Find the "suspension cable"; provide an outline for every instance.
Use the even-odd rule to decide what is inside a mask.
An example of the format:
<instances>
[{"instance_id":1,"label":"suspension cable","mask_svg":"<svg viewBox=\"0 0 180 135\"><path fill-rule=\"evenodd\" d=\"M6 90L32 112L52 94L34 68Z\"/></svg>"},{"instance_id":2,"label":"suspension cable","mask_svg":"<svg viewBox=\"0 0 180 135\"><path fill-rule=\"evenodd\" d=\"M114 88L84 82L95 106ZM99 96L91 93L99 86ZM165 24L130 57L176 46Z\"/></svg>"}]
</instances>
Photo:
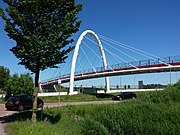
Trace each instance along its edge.
<instances>
[{"instance_id":1,"label":"suspension cable","mask_svg":"<svg viewBox=\"0 0 180 135\"><path fill-rule=\"evenodd\" d=\"M97 44L97 43L90 39L91 38L86 37L87 39L95 44ZM109 54L116 55L114 54L108 50L107 49L105 49L111 53ZM131 64L130 65L132 66L136 68L137 68L137 67ZM112 69L108 64L108 68L109 66L113 71L113 67ZM120 58L123 62L124 60ZM119 58L117 55L115 56ZM129 63L127 61L124 62Z\"/></svg>"},{"instance_id":2,"label":"suspension cable","mask_svg":"<svg viewBox=\"0 0 180 135\"><path fill-rule=\"evenodd\" d=\"M160 57L154 55L141 50L130 46L126 44L124 44L114 40L101 35L100 36L101 38L114 44L122 47L126 49L139 54L148 58L155 60L157 60L157 57L159 60ZM160 60L159 61L159 62L169 66L171 65L167 63ZM154 57L156 58L153 58Z\"/></svg>"},{"instance_id":3,"label":"suspension cable","mask_svg":"<svg viewBox=\"0 0 180 135\"><path fill-rule=\"evenodd\" d=\"M141 50L128 45L114 40L104 36L100 35L100 37L107 41L112 42L115 44L116 42L116 46L118 44L119 46L120 44L122 48L123 47L127 49L128 48L133 49L131 50L136 50L137 52L135 53L140 52L146 54L145 56L148 57L148 55L153 57L150 58L154 57L156 58L160 58L159 57L149 53Z\"/></svg>"},{"instance_id":4,"label":"suspension cable","mask_svg":"<svg viewBox=\"0 0 180 135\"><path fill-rule=\"evenodd\" d=\"M80 66L81 73L83 74L83 72L81 64L78 58L78 63Z\"/></svg>"},{"instance_id":5,"label":"suspension cable","mask_svg":"<svg viewBox=\"0 0 180 135\"><path fill-rule=\"evenodd\" d=\"M119 59L125 62L126 63L128 63L127 61L121 58L107 49L105 47L104 49L108 52L113 56L114 56ZM133 67L137 69L137 67L130 63L129 64Z\"/></svg>"},{"instance_id":6,"label":"suspension cable","mask_svg":"<svg viewBox=\"0 0 180 135\"><path fill-rule=\"evenodd\" d=\"M91 39L87 37L84 38L86 38L93 43L97 45L99 45ZM107 68L108 67L113 70L114 69L107 64Z\"/></svg>"},{"instance_id":7,"label":"suspension cable","mask_svg":"<svg viewBox=\"0 0 180 135\"><path fill-rule=\"evenodd\" d=\"M112 48L123 54L132 59L136 61L138 61L138 60L124 52L116 48L105 41L101 40L103 42Z\"/></svg>"},{"instance_id":8,"label":"suspension cable","mask_svg":"<svg viewBox=\"0 0 180 135\"><path fill-rule=\"evenodd\" d=\"M93 52L93 55L94 53L96 57L93 59L93 61L92 65L94 65L94 63L96 60L97 57L98 59L99 57L100 61L102 60L96 53L96 52L91 49L87 44L88 43L86 43L82 41L83 44L92 52ZM100 63L101 63L101 62L100 62Z\"/></svg>"},{"instance_id":9,"label":"suspension cable","mask_svg":"<svg viewBox=\"0 0 180 135\"><path fill-rule=\"evenodd\" d=\"M66 63L69 63L67 65L67 69L66 67L65 73L67 73L69 69L70 72L71 68L70 70L71 66L71 62L73 54L73 53L69 56L71 57L67 60L70 60ZM65 66L64 65L64 67L65 67Z\"/></svg>"},{"instance_id":10,"label":"suspension cable","mask_svg":"<svg viewBox=\"0 0 180 135\"><path fill-rule=\"evenodd\" d=\"M89 46L84 42L82 40L82 43L86 45L88 48L89 49L100 59L101 59Z\"/></svg>"},{"instance_id":11,"label":"suspension cable","mask_svg":"<svg viewBox=\"0 0 180 135\"><path fill-rule=\"evenodd\" d=\"M94 71L95 73L96 71L91 62L90 61L82 48L80 48L88 61L92 67Z\"/></svg>"}]
</instances>

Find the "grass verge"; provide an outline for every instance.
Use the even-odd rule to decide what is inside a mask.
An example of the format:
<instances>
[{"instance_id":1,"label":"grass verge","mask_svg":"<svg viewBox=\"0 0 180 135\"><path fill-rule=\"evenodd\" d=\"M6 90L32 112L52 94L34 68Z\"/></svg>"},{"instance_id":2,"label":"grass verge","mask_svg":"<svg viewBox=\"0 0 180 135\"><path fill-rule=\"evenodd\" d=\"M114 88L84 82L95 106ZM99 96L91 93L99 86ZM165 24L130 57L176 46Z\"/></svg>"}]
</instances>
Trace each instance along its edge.
<instances>
[{"instance_id":1,"label":"grass verge","mask_svg":"<svg viewBox=\"0 0 180 135\"><path fill-rule=\"evenodd\" d=\"M106 100L110 100L112 98L113 94L78 94L76 95L61 95L60 98L61 102L73 102L88 101L97 101ZM49 103L58 102L58 98L60 97L57 96L50 96L46 97L39 97L45 101L43 102Z\"/></svg>"}]
</instances>

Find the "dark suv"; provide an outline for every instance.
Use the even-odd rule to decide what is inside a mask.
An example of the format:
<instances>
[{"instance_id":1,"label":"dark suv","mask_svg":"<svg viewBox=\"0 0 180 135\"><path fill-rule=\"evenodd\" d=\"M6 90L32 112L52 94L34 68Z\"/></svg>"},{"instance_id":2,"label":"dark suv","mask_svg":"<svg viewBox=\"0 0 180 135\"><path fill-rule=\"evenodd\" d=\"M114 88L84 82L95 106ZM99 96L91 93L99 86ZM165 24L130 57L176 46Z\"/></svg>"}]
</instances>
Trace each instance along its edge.
<instances>
[{"instance_id":1,"label":"dark suv","mask_svg":"<svg viewBox=\"0 0 180 135\"><path fill-rule=\"evenodd\" d=\"M8 110L17 110L22 111L26 109L32 109L33 107L33 95L23 94L19 94L17 95L11 96L7 101L5 105L5 106L7 109ZM37 103L37 107L39 108L43 108L44 103L43 100L42 100L38 98Z\"/></svg>"},{"instance_id":2,"label":"dark suv","mask_svg":"<svg viewBox=\"0 0 180 135\"><path fill-rule=\"evenodd\" d=\"M123 92L117 95L114 95L112 98L112 100L121 100L128 99L132 99L136 98L136 94L131 92Z\"/></svg>"}]
</instances>

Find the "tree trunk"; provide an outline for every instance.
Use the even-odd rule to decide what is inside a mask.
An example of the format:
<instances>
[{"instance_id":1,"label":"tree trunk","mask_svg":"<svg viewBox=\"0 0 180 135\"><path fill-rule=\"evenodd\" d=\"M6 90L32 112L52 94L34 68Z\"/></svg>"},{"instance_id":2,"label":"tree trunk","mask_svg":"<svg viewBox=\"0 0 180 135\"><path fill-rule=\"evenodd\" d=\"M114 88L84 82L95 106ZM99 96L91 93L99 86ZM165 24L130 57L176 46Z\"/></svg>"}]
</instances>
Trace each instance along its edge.
<instances>
[{"instance_id":1,"label":"tree trunk","mask_svg":"<svg viewBox=\"0 0 180 135\"><path fill-rule=\"evenodd\" d=\"M34 90L34 94L33 92L34 98L33 106L32 115L32 119L31 120L32 122L36 122L37 120L37 115L36 117L37 109L37 95L38 97L37 93L39 88L39 75L40 71L38 71L40 70L36 71L35 76L35 84L34 88L35 86Z\"/></svg>"}]
</instances>

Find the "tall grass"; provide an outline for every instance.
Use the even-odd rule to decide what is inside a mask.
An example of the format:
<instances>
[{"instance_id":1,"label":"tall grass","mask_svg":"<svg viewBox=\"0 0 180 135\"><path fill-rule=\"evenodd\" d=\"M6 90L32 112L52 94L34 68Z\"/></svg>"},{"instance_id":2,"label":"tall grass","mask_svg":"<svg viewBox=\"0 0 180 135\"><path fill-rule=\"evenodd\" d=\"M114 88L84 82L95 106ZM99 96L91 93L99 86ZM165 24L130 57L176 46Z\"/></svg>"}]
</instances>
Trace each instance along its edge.
<instances>
[{"instance_id":1,"label":"tall grass","mask_svg":"<svg viewBox=\"0 0 180 135\"><path fill-rule=\"evenodd\" d=\"M120 134L124 135L145 134L157 134L157 135L161 134L165 135L166 134L174 134L180 133L179 125L180 121L180 110L176 109L180 107L178 103L170 107L163 104L156 105L152 104L145 104L145 103L140 105L136 104L133 104L129 105L125 104L118 106L116 105L102 110L98 112L95 116L90 118L90 119L94 121L94 123L98 123L103 127L105 127L105 131L108 131L108 134L120 135ZM87 120L86 118L83 126L83 134L87 134L89 127L88 123L86 121L89 121L89 118ZM92 129L90 130L94 130L96 129Z\"/></svg>"},{"instance_id":2,"label":"tall grass","mask_svg":"<svg viewBox=\"0 0 180 135\"><path fill-rule=\"evenodd\" d=\"M82 129L82 133L87 135L99 133L98 134L106 135L110 134L111 135L134 135L138 134L145 135L167 135L171 134L172 135L176 135L180 134L180 90L175 88L172 90L158 91L154 92L144 93L140 95L136 101L127 102L122 104L116 105L107 105L109 106L100 110L94 115L90 115L90 117L85 118L84 123ZM103 127L100 133L99 132L95 127L90 125L88 127L88 122L92 123L92 121L98 125L99 127ZM88 131L89 129L94 132L93 133Z\"/></svg>"},{"instance_id":3,"label":"tall grass","mask_svg":"<svg viewBox=\"0 0 180 135\"><path fill-rule=\"evenodd\" d=\"M42 119L35 123L31 123L30 117L23 116L23 119L19 119L12 122L7 125L7 129L10 135L48 135L111 135L170 135L180 135L180 93L179 84L169 87L163 91L147 92L139 94L138 95L137 99L124 102L118 104L100 105L89 105L73 106L69 106L61 107L59 112L58 108L48 108L44 110ZM40 115L37 116L40 118Z\"/></svg>"}]
</instances>

